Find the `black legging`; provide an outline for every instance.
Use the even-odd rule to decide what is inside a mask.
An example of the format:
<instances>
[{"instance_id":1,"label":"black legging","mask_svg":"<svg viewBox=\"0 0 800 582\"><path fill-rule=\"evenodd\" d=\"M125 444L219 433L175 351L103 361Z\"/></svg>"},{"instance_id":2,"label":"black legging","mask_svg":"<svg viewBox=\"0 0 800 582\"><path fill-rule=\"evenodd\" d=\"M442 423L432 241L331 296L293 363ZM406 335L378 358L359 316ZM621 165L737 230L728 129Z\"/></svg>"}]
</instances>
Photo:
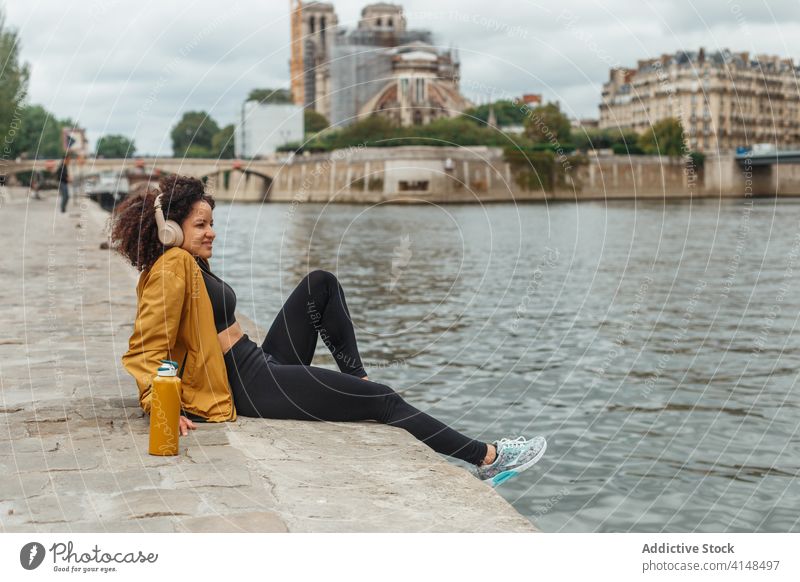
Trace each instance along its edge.
<instances>
[{"instance_id":1,"label":"black legging","mask_svg":"<svg viewBox=\"0 0 800 582\"><path fill-rule=\"evenodd\" d=\"M357 421L372 420L403 428L436 451L475 464L483 460L487 452L486 444L463 435L409 404L389 386L360 378L366 376L357 347L355 334L342 287L334 275L317 269L307 275L290 295L272 325L261 347L244 335L224 356L237 413L241 416L283 419L338 421ZM332 354L341 372L310 365L319 335Z\"/></svg>"}]
</instances>

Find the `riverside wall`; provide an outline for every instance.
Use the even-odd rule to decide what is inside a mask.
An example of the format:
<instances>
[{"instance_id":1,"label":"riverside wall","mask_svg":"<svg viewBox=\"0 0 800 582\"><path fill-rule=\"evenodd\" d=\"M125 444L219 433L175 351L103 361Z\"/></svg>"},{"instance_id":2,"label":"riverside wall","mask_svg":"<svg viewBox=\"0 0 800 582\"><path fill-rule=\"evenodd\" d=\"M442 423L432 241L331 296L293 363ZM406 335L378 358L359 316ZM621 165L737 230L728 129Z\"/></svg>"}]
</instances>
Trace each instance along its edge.
<instances>
[{"instance_id":1,"label":"riverside wall","mask_svg":"<svg viewBox=\"0 0 800 582\"><path fill-rule=\"evenodd\" d=\"M655 156L586 156L580 165L562 160L563 174L555 170L552 176L541 176L529 167L512 165L504 159L502 149L486 147L459 148L409 146L393 148L355 148L267 163L253 162L252 173L235 170L212 180L218 199L244 201L381 203L475 203L511 201L634 199L677 199L710 197L729 198L743 197L749 187L753 195L800 195L800 166L779 166L754 169L749 179L731 156L709 157L701 168L686 167L679 159Z\"/></svg>"},{"instance_id":2,"label":"riverside wall","mask_svg":"<svg viewBox=\"0 0 800 582\"><path fill-rule=\"evenodd\" d=\"M421 147L373 148L301 158L290 164L284 164L273 178L267 198L272 201L294 202L417 203L475 203L513 201L579 200L649 198L682 198L706 194L702 191L692 193L684 167L667 158L614 156L587 158L586 163L566 169L561 184L558 176L539 176L532 168L514 166L503 159L502 149L486 147L460 148ZM246 182L250 199L258 199L251 193L255 179Z\"/></svg>"}]
</instances>

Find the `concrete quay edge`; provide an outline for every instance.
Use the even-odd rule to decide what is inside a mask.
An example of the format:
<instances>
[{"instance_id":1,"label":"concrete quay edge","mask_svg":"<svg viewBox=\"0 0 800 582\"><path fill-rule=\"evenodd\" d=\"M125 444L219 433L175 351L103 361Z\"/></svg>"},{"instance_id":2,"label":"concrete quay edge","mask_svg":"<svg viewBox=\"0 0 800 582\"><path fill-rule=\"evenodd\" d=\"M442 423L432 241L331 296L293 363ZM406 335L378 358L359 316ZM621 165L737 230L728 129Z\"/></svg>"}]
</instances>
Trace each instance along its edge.
<instances>
[{"instance_id":1,"label":"concrete quay edge","mask_svg":"<svg viewBox=\"0 0 800 582\"><path fill-rule=\"evenodd\" d=\"M0 210L5 220L0 236L5 251L0 266L5 286L0 287L4 326L0 332L0 532L534 532L539 530L495 491L400 429L373 423L325 423L242 418L233 423L203 424L182 439L179 457L153 457L147 454L148 419L138 406L135 384L119 363L130 334L135 313L135 286L138 274L117 255L100 248L107 213L87 199L71 200L67 214L59 213L54 192L43 192L44 200L30 200L25 189L0 190ZM255 339L263 335L251 321L245 321L245 331Z\"/></svg>"}]
</instances>

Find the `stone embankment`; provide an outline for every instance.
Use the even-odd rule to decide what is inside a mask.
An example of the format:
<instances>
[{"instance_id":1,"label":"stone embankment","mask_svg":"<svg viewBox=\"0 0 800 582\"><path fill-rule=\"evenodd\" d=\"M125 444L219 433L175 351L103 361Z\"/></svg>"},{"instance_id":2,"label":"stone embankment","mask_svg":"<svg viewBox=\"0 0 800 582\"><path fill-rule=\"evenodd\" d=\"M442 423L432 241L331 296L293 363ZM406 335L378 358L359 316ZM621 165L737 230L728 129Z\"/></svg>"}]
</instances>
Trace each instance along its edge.
<instances>
[{"instance_id":1,"label":"stone embankment","mask_svg":"<svg viewBox=\"0 0 800 582\"><path fill-rule=\"evenodd\" d=\"M375 532L531 532L536 528L497 493L402 430L373 423L318 423L241 418L235 423L203 424L181 440L180 456L166 458L147 455L148 420L138 406L135 384L119 363L131 332L135 309L136 272L116 255L101 249L106 214L89 200L71 201L67 214L59 213L54 193L44 193L44 200L30 200L23 189L0 191L0 214L3 218L0 301L3 325L0 331L0 532ZM250 323L247 332L255 339L261 335Z\"/></svg>"}]
</instances>

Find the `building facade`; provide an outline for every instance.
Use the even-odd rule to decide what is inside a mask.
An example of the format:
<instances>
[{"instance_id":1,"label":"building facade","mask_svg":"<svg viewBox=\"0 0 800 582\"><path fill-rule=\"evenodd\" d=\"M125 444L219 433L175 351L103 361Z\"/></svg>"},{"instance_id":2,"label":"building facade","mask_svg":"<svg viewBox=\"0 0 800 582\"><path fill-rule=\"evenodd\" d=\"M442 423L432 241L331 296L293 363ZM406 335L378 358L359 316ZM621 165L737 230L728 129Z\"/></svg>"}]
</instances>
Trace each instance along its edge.
<instances>
[{"instance_id":1,"label":"building facade","mask_svg":"<svg viewBox=\"0 0 800 582\"><path fill-rule=\"evenodd\" d=\"M456 51L434 47L431 32L423 30L409 30L401 6L387 3L370 4L363 9L357 27L351 31L339 26L333 4L319 2L297 3L293 13L292 40L292 71L303 71L302 76L293 75L293 94L297 104L314 109L326 117L335 126L347 125L373 113L388 117L400 125L424 124L442 117L455 117L472 104L459 91L459 64ZM293 37L300 33L302 40Z\"/></svg>"},{"instance_id":2,"label":"building facade","mask_svg":"<svg viewBox=\"0 0 800 582\"><path fill-rule=\"evenodd\" d=\"M610 79L603 87L599 124L600 129L634 130L639 133L647 131L658 121L668 118L681 120L688 149L705 153L726 153L758 143L769 143L779 148L800 146L800 97L798 93L797 68L791 59L761 55L751 58L747 52L735 53L725 50L707 54L702 48L696 52L680 52L658 58L638 61L636 69L611 69Z\"/></svg>"},{"instance_id":3,"label":"building facade","mask_svg":"<svg viewBox=\"0 0 800 582\"><path fill-rule=\"evenodd\" d=\"M263 104L256 101L247 101L242 106L239 122L234 127L234 148L236 157L249 159L265 157L275 153L278 147L291 143L302 143L304 138L304 119L302 107L292 104Z\"/></svg>"}]
</instances>

